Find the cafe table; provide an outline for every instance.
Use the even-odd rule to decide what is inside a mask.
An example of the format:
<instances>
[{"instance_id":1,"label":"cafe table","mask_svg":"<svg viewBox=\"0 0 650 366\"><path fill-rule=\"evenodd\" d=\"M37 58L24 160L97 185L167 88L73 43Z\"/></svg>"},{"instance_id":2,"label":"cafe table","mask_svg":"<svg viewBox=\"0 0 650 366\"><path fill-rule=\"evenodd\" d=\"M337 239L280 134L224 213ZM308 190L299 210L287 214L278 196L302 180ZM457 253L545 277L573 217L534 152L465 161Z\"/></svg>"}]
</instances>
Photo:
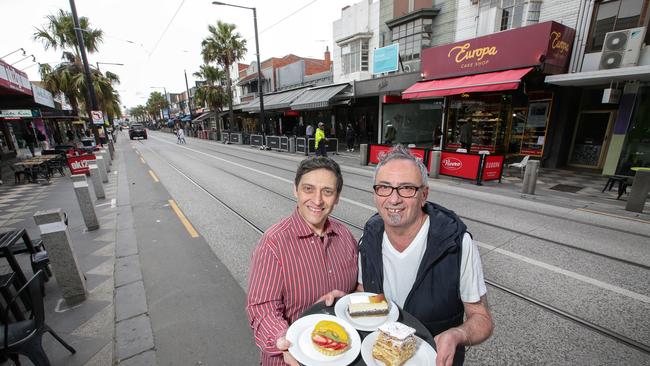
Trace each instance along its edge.
<instances>
[{"instance_id":1,"label":"cafe table","mask_svg":"<svg viewBox=\"0 0 650 366\"><path fill-rule=\"evenodd\" d=\"M412 315L401 309L399 309L399 316L398 321L415 329L416 331L415 335L430 344L435 351L436 348L433 337L424 325ZM320 302L313 305L304 312L301 316L301 318L308 315L321 314L325 314L335 316L335 303L331 306L326 306L324 302ZM352 366L367 366L360 353L357 358L353 362L348 365ZM372 332L369 332L358 330L361 340L361 341Z\"/></svg>"}]
</instances>

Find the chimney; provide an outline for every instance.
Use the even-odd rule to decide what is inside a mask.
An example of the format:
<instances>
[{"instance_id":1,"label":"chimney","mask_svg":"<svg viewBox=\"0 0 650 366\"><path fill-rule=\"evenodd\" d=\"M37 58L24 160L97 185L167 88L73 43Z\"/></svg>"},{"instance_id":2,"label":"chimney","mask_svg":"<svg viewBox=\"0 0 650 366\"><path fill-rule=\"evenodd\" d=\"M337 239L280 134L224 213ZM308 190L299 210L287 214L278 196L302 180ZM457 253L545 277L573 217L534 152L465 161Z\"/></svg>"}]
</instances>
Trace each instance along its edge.
<instances>
[{"instance_id":1,"label":"chimney","mask_svg":"<svg viewBox=\"0 0 650 366\"><path fill-rule=\"evenodd\" d=\"M328 63L328 66L331 61L331 57L330 53L329 48L330 47L326 46L326 50L324 54L324 59L327 65Z\"/></svg>"}]
</instances>

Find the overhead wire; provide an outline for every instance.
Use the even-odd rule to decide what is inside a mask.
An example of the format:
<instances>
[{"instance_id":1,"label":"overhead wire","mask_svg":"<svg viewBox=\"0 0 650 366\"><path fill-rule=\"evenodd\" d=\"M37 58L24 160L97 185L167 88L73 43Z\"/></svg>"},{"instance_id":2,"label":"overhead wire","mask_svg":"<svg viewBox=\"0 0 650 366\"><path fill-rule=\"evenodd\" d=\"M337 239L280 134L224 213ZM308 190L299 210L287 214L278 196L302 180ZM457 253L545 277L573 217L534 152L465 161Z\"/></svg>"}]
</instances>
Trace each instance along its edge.
<instances>
[{"instance_id":1,"label":"overhead wire","mask_svg":"<svg viewBox=\"0 0 650 366\"><path fill-rule=\"evenodd\" d=\"M170 20L166 26L157 42L156 42L154 46L149 54L149 58L153 55L162 39L170 27L173 21L179 12L183 5L185 1L186 0L181 0L181 1L178 7Z\"/></svg>"}]
</instances>

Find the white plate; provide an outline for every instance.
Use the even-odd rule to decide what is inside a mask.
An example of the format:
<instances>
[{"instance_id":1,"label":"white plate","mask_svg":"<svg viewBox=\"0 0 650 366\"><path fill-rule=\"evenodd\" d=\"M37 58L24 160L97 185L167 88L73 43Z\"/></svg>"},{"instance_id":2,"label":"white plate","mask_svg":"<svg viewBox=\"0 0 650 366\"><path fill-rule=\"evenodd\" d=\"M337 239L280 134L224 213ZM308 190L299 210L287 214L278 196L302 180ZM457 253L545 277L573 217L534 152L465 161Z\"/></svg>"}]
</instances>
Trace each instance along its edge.
<instances>
[{"instance_id":1,"label":"white plate","mask_svg":"<svg viewBox=\"0 0 650 366\"><path fill-rule=\"evenodd\" d=\"M349 294L339 299L335 306L335 312L336 316L348 322L358 330L367 331L375 331L379 329L377 328L387 322L397 321L399 317L399 310L395 303L388 300L389 312L386 316L351 317L348 312L348 308L350 297L359 295L372 296L377 294L366 292L358 292Z\"/></svg>"},{"instance_id":2,"label":"white plate","mask_svg":"<svg viewBox=\"0 0 650 366\"><path fill-rule=\"evenodd\" d=\"M402 365L404 366L435 365L436 357L436 353L432 346L420 338L416 336L417 346L416 352L413 357L408 360ZM384 363L373 358L372 351L374 345L379 334L379 331L375 331L364 338L361 348L361 354L363 359L367 366L384 366Z\"/></svg>"},{"instance_id":3,"label":"white plate","mask_svg":"<svg viewBox=\"0 0 650 366\"><path fill-rule=\"evenodd\" d=\"M289 349L290 354L298 361L305 366L344 366L353 362L357 357L360 351L361 345L361 340L359 335L355 328L347 322L332 315L320 314L313 314L299 319L290 326L285 337L293 344ZM323 320L327 320L334 321L343 326L349 336L350 344L350 348L345 352L339 355L333 356L327 356L317 351L314 347L311 340L311 333L318 322Z\"/></svg>"}]
</instances>

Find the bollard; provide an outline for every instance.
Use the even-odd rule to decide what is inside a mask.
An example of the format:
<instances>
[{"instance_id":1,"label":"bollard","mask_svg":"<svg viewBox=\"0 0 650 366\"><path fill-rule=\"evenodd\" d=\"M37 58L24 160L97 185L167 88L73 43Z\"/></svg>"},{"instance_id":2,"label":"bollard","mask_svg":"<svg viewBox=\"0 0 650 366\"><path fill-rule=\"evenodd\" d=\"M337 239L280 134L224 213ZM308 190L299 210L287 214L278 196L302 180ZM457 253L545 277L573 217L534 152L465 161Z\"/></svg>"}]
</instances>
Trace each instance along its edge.
<instances>
[{"instance_id":1,"label":"bollard","mask_svg":"<svg viewBox=\"0 0 650 366\"><path fill-rule=\"evenodd\" d=\"M633 183L630 194L629 194L625 210L629 211L642 213L643 212L646 199L650 190L650 171L637 171L634 178Z\"/></svg>"},{"instance_id":2,"label":"bollard","mask_svg":"<svg viewBox=\"0 0 650 366\"><path fill-rule=\"evenodd\" d=\"M71 175L71 181L72 179L73 183L75 182L87 182L87 179L85 174L74 174L76 175Z\"/></svg>"},{"instance_id":3,"label":"bollard","mask_svg":"<svg viewBox=\"0 0 650 366\"><path fill-rule=\"evenodd\" d=\"M360 154L360 165L364 166L368 165L368 144L360 144L359 150Z\"/></svg>"},{"instance_id":4,"label":"bollard","mask_svg":"<svg viewBox=\"0 0 650 366\"><path fill-rule=\"evenodd\" d=\"M100 175L98 166L95 164L88 164L89 169L92 182L96 198L101 199L105 198L105 194L102 181L101 175Z\"/></svg>"},{"instance_id":5,"label":"bollard","mask_svg":"<svg viewBox=\"0 0 650 366\"><path fill-rule=\"evenodd\" d=\"M113 140L111 139L109 139L108 143L109 151L111 159L112 161L114 158L114 152L115 152Z\"/></svg>"},{"instance_id":6,"label":"bollard","mask_svg":"<svg viewBox=\"0 0 650 366\"><path fill-rule=\"evenodd\" d=\"M295 153L296 151L296 143L295 138L289 138L289 152L291 153Z\"/></svg>"},{"instance_id":7,"label":"bollard","mask_svg":"<svg viewBox=\"0 0 650 366\"><path fill-rule=\"evenodd\" d=\"M536 184L538 172L539 167L540 163L538 160L529 160L527 164L525 169L522 189L522 193L534 195L535 193Z\"/></svg>"},{"instance_id":8,"label":"bollard","mask_svg":"<svg viewBox=\"0 0 650 366\"><path fill-rule=\"evenodd\" d=\"M88 231L92 231L98 229L99 225L92 200L90 195L88 183L86 182L73 182L75 192L78 202L86 227Z\"/></svg>"},{"instance_id":9,"label":"bollard","mask_svg":"<svg viewBox=\"0 0 650 366\"><path fill-rule=\"evenodd\" d=\"M107 183L108 181L108 176L107 171L105 167L105 162L103 158L103 157L98 154L98 156L96 156L96 165L98 166L100 175L101 175L102 181L102 182Z\"/></svg>"},{"instance_id":10,"label":"bollard","mask_svg":"<svg viewBox=\"0 0 650 366\"><path fill-rule=\"evenodd\" d=\"M56 277L56 281L62 292L63 298L68 305L75 305L85 300L87 296L86 284L84 276L79 267L76 257L72 248L72 244L67 225L61 220L52 222L58 215L61 219L63 215L61 208L44 212L40 211L34 214L34 220L39 224L39 228L44 245L47 249L48 256L50 260L50 265Z\"/></svg>"},{"instance_id":11,"label":"bollard","mask_svg":"<svg viewBox=\"0 0 650 366\"><path fill-rule=\"evenodd\" d=\"M435 151L432 151L430 156L431 160L431 165L430 163L431 168L429 172L429 177L437 179L439 178L440 163L441 157L441 151L437 150L433 150Z\"/></svg>"},{"instance_id":12,"label":"bollard","mask_svg":"<svg viewBox=\"0 0 650 366\"><path fill-rule=\"evenodd\" d=\"M101 149L99 152L104 159L106 170L107 173L110 172L110 167L112 164L112 162L109 155L110 155L106 149Z\"/></svg>"},{"instance_id":13,"label":"bollard","mask_svg":"<svg viewBox=\"0 0 650 366\"><path fill-rule=\"evenodd\" d=\"M66 219L65 215L60 207L55 209L37 211L33 216L34 219L37 226L58 222L64 222Z\"/></svg>"}]
</instances>

